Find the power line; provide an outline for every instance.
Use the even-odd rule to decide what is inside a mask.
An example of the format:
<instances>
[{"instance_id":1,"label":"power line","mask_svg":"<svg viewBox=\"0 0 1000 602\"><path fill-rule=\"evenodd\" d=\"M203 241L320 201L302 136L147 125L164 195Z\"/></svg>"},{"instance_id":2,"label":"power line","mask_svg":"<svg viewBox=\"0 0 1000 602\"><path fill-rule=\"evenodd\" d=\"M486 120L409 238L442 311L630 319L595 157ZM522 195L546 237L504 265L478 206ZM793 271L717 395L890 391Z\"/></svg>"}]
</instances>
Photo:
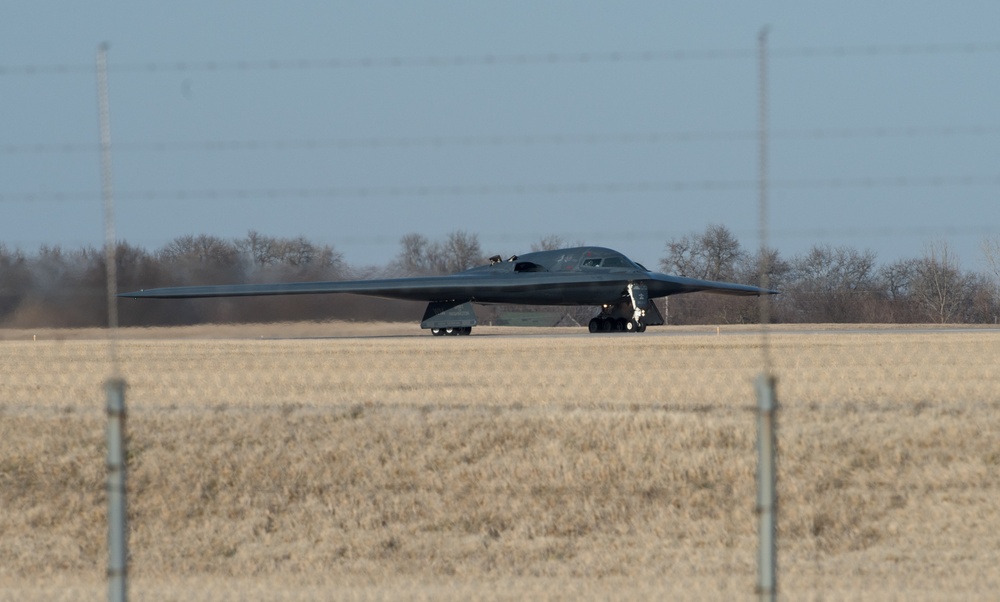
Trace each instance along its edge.
<instances>
[{"instance_id":1,"label":"power line","mask_svg":"<svg viewBox=\"0 0 1000 602\"><path fill-rule=\"evenodd\" d=\"M759 183L756 179L741 180L720 180L641 182L455 185L413 185L365 187L292 188L118 191L115 195L122 199L151 202L196 200L201 201L304 199L431 197L464 196L527 196L581 194L637 193L755 190ZM1000 185L1000 176L965 175L961 176L882 176L876 177L781 179L769 181L769 187L779 189L928 188L932 188ZM100 196L95 192L71 191L67 192L13 193L0 193L0 202L67 202L96 200Z\"/></svg>"},{"instance_id":2,"label":"power line","mask_svg":"<svg viewBox=\"0 0 1000 602\"><path fill-rule=\"evenodd\" d=\"M333 149L360 149L438 147L476 147L623 144L652 144L705 141L755 141L759 133L750 129L726 131L696 131L563 134L517 135L403 136L390 137L289 139L269 140L264 139L140 142L115 143L116 152L167 152L302 151ZM956 126L897 126L846 128L776 129L769 134L771 139L802 140L984 136L1000 134L1000 125L960 125ZM63 154L96 153L101 149L97 143L57 143L9 144L0 146L0 154Z\"/></svg>"},{"instance_id":3,"label":"power line","mask_svg":"<svg viewBox=\"0 0 1000 602\"><path fill-rule=\"evenodd\" d=\"M746 51L738 49L727 50L715 49L711 50L581 52L575 53L536 53L437 56L281 59L214 61L193 61L124 63L113 66L112 71L127 73L249 71L275 71L388 68L483 67L615 63L636 63L699 59L740 58ZM92 67L78 64L0 66L0 75L9 74L35 75L92 72Z\"/></svg>"},{"instance_id":4,"label":"power line","mask_svg":"<svg viewBox=\"0 0 1000 602\"><path fill-rule=\"evenodd\" d=\"M117 73L294 71L300 70L375 69L463 67L543 66L547 65L668 62L694 60L743 60L756 58L757 49L751 48L719 49L527 53L504 54L335 58L183 61L158 61L123 63L109 66L109 71ZM1000 52L1000 42L938 44L933 43L850 45L776 48L769 51L771 58L834 58L982 54ZM0 75L44 75L93 74L93 65L64 63L55 64L0 65Z\"/></svg>"},{"instance_id":5,"label":"power line","mask_svg":"<svg viewBox=\"0 0 1000 602\"><path fill-rule=\"evenodd\" d=\"M819 244L825 241L832 241L836 245L841 245L852 238L870 242L873 238L882 239L918 238L923 240L948 239L959 237L980 239L997 236L996 228L988 223L958 225L916 226L893 225L889 226L876 226L772 228L769 235L772 240L788 241L793 240ZM645 228L623 230L610 227L593 230L574 230L561 233L565 240L589 241L626 238L631 241L664 241L691 234L684 227L666 228L650 226ZM491 233L488 237L493 245L505 248L526 248L548 234L544 231L520 232ZM338 234L331 242L341 246L364 245L398 246L399 237L394 235L353 233L355 234ZM53 241L42 239L20 239L6 242L16 250L35 246L40 247L51 246ZM732 231L742 240L757 236L757 230L736 228ZM173 239L169 236L160 238L155 244L166 245ZM89 241L81 240L74 243L81 247L93 246Z\"/></svg>"},{"instance_id":6,"label":"power line","mask_svg":"<svg viewBox=\"0 0 1000 602\"><path fill-rule=\"evenodd\" d=\"M860 57L968 54L979 54L1000 52L1000 43L992 42L990 43L942 43L892 44L844 45L813 47L794 47L769 49L769 58L813 58L830 57L837 58Z\"/></svg>"}]
</instances>

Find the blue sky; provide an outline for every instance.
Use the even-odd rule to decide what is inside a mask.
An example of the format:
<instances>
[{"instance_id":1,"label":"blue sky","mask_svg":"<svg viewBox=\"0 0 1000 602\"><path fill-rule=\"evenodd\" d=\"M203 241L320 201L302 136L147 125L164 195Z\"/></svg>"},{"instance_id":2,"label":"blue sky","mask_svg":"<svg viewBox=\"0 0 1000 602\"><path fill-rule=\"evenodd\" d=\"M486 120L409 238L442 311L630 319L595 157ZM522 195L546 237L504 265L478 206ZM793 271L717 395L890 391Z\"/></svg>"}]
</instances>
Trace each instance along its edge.
<instances>
[{"instance_id":1,"label":"blue sky","mask_svg":"<svg viewBox=\"0 0 1000 602\"><path fill-rule=\"evenodd\" d=\"M95 54L99 43L109 42L110 94L118 238L154 249L183 234L303 236L336 247L352 265L384 264L397 254L401 235L416 231L434 240L459 229L478 234L485 254L520 253L544 236L613 247L648 265L656 265L668 240L721 222L751 248L758 245L758 68L755 52L760 27L769 26L770 242L788 258L818 243L875 250L882 262L921 255L927 243L946 241L967 268L981 269L980 240L1000 234L1000 33L1000 3L992 2L543 2L172 2L167 3L79 2L4 3L0 13L0 243L32 251L40 245L102 245Z\"/></svg>"}]
</instances>

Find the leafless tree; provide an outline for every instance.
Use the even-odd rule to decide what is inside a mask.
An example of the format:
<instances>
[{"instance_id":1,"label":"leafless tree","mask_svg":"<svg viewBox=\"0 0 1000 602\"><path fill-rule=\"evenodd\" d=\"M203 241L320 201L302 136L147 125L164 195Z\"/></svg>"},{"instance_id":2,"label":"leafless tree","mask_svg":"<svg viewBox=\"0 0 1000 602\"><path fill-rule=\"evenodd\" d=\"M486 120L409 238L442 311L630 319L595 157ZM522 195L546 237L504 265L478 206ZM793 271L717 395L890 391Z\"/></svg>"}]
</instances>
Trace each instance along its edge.
<instances>
[{"instance_id":1,"label":"leafless tree","mask_svg":"<svg viewBox=\"0 0 1000 602\"><path fill-rule=\"evenodd\" d=\"M389 270L392 275L405 276L416 276L430 274L432 269L428 255L430 243L426 237L417 233L410 233L402 237L400 241L400 251L391 264Z\"/></svg>"},{"instance_id":2,"label":"leafless tree","mask_svg":"<svg viewBox=\"0 0 1000 602\"><path fill-rule=\"evenodd\" d=\"M759 285L762 272L766 272L768 288L781 290L787 286L789 275L792 270L791 264L782 258L777 249L769 248L762 250L758 250L752 253L744 253L735 265L735 281L746 284Z\"/></svg>"},{"instance_id":3,"label":"leafless tree","mask_svg":"<svg viewBox=\"0 0 1000 602\"><path fill-rule=\"evenodd\" d=\"M26 293L30 290L32 278L28 259L21 250L10 250L4 244L0 242L0 324L19 306Z\"/></svg>"},{"instance_id":4,"label":"leafless tree","mask_svg":"<svg viewBox=\"0 0 1000 602\"><path fill-rule=\"evenodd\" d=\"M991 281L992 287L991 292L994 304L1000 306L1000 237L992 237L982 239L981 247L988 270L988 276ZM998 316L994 315L994 321L996 324Z\"/></svg>"},{"instance_id":5,"label":"leafless tree","mask_svg":"<svg viewBox=\"0 0 1000 602\"><path fill-rule=\"evenodd\" d=\"M400 242L402 249L400 254L410 257L421 259L426 255L426 249L429 243L428 239L421 234L415 233L411 233L403 236Z\"/></svg>"},{"instance_id":6,"label":"leafless tree","mask_svg":"<svg viewBox=\"0 0 1000 602\"><path fill-rule=\"evenodd\" d=\"M276 246L278 259L281 264L302 269L308 268L327 269L337 267L342 261L342 255L328 245L316 245L304 237L300 236L292 239L278 239Z\"/></svg>"},{"instance_id":7,"label":"leafless tree","mask_svg":"<svg viewBox=\"0 0 1000 602\"><path fill-rule=\"evenodd\" d=\"M982 239L981 248L991 278L995 280L998 286L1000 286L1000 237L991 237Z\"/></svg>"},{"instance_id":8,"label":"leafless tree","mask_svg":"<svg viewBox=\"0 0 1000 602\"><path fill-rule=\"evenodd\" d=\"M705 259L707 269L706 278L713 280L732 280L735 276L736 264L745 254L738 240L733 233L724 226L716 224L709 226L700 238L700 246Z\"/></svg>"},{"instance_id":9,"label":"leafless tree","mask_svg":"<svg viewBox=\"0 0 1000 602\"><path fill-rule=\"evenodd\" d=\"M780 286L789 270L789 264L781 259L776 250L769 250L765 253L747 253L733 233L723 225L715 224L707 227L704 232L673 239L667 243L666 254L660 261L661 271L682 276L719 281L733 281L757 285L762 267L766 266L771 288ZM741 323L754 322L759 319L759 304L756 299L699 295L693 297L681 296L670 299L670 321L675 324L694 323ZM772 319L777 316L772 311Z\"/></svg>"},{"instance_id":10,"label":"leafless tree","mask_svg":"<svg viewBox=\"0 0 1000 602\"><path fill-rule=\"evenodd\" d=\"M660 265L663 272L689 277L698 277L703 270L700 264L695 242L691 236L685 236L678 239L674 239L668 242L666 248L666 255L660 260Z\"/></svg>"},{"instance_id":11,"label":"leafless tree","mask_svg":"<svg viewBox=\"0 0 1000 602\"><path fill-rule=\"evenodd\" d=\"M770 321L784 321L787 310L787 289L792 268L791 264L782 258L777 249L767 248L744 254L736 264L734 281L759 286L763 284L761 276L766 273L766 288L781 291L782 295L767 298L771 304ZM728 298L727 300L737 311L737 321L744 323L760 322L760 304L757 298L746 298L742 299Z\"/></svg>"},{"instance_id":12,"label":"leafless tree","mask_svg":"<svg viewBox=\"0 0 1000 602\"><path fill-rule=\"evenodd\" d=\"M919 260L915 259L904 259L883 266L878 270L876 278L877 282L876 288L881 296L885 313L883 321L895 323L908 323L918 321L913 300L913 284L916 277Z\"/></svg>"},{"instance_id":13,"label":"leafless tree","mask_svg":"<svg viewBox=\"0 0 1000 602\"><path fill-rule=\"evenodd\" d=\"M686 236L668 241L666 249L666 255L660 262L661 268L664 272L702 279L717 280L731 280L735 278L738 262L746 256L738 240L729 229L722 225L709 225L702 234Z\"/></svg>"},{"instance_id":14,"label":"leafless tree","mask_svg":"<svg viewBox=\"0 0 1000 602\"><path fill-rule=\"evenodd\" d=\"M458 272L485 263L477 235L460 230L448 234L442 249L443 268L446 273Z\"/></svg>"},{"instance_id":15,"label":"leafless tree","mask_svg":"<svg viewBox=\"0 0 1000 602\"><path fill-rule=\"evenodd\" d=\"M326 279L340 279L346 269L342 255L329 245L318 245L301 236L293 238L280 238L267 236L251 230L245 238L234 242L235 246L246 259L249 271L248 278L259 281L268 280L290 281L321 278Z\"/></svg>"},{"instance_id":16,"label":"leafless tree","mask_svg":"<svg viewBox=\"0 0 1000 602\"><path fill-rule=\"evenodd\" d=\"M755 284L765 265L770 287L781 291L770 311L771 320L791 322L916 322L995 322L1000 316L1000 240L985 240L982 246L988 272L963 272L957 258L945 242L928 245L923 256L877 267L874 252L820 244L786 262L775 249L746 253L732 234L720 226L710 226L704 233L671 240L661 264L667 272ZM191 284L263 281L292 281L365 277L345 265L341 256L332 246L313 243L304 237L277 238L250 231L245 239L228 240L206 235L180 237L154 252L119 242L116 256L120 290ZM7 326L99 326L106 322L105 258L102 250L90 247L68 250L58 246L44 246L32 255L0 245L0 324ZM160 304L122 304L122 324L179 324L219 321L262 321L274 319L327 319L332 305L321 296L295 296L287 298L182 301ZM387 271L372 267L365 275L415 275L456 272L484 262L476 235L459 230L434 243L419 234L409 234L401 239L401 253ZM670 299L670 323L741 323L758 321L758 300L708 295L679 296ZM418 319L423 304L348 298L337 304L339 317L363 319ZM532 248L563 247L566 242L558 236L547 236ZM572 308L566 312L583 324L594 308Z\"/></svg>"},{"instance_id":17,"label":"leafless tree","mask_svg":"<svg viewBox=\"0 0 1000 602\"><path fill-rule=\"evenodd\" d=\"M820 322L863 322L869 317L865 312L871 308L870 300L876 293L876 254L870 250L861 251L848 247L833 247L829 245L816 245L806 253L793 258L791 265L789 296L798 314L795 321Z\"/></svg>"},{"instance_id":18,"label":"leafless tree","mask_svg":"<svg viewBox=\"0 0 1000 602\"><path fill-rule=\"evenodd\" d=\"M3 290L3 304L8 311L4 321L9 325L25 327L44 326L67 327L81 325L100 325L106 322L106 289L103 282L103 252L91 247L65 251L61 246L42 246L34 256L23 256L23 263L17 254L3 261L3 284L23 287L19 292Z\"/></svg>"},{"instance_id":19,"label":"leafless tree","mask_svg":"<svg viewBox=\"0 0 1000 602\"><path fill-rule=\"evenodd\" d=\"M480 246L477 235L460 230L449 233L443 242L439 241L431 242L422 235L414 233L402 236L400 252L390 266L389 273L397 275L418 275L447 274L465 270L485 262Z\"/></svg>"},{"instance_id":20,"label":"leafless tree","mask_svg":"<svg viewBox=\"0 0 1000 602\"><path fill-rule=\"evenodd\" d=\"M250 230L245 239L237 242L237 248L246 255L247 255L252 266L256 268L271 266L278 262L278 250L275 248L277 240L272 237L266 236L254 230Z\"/></svg>"},{"instance_id":21,"label":"leafless tree","mask_svg":"<svg viewBox=\"0 0 1000 602\"><path fill-rule=\"evenodd\" d=\"M957 259L945 241L927 244L924 256L917 262L913 287L914 298L923 314L930 321L942 323L959 321L966 286L966 282L960 269Z\"/></svg>"},{"instance_id":22,"label":"leafless tree","mask_svg":"<svg viewBox=\"0 0 1000 602\"><path fill-rule=\"evenodd\" d=\"M317 245L302 236L294 238L278 238L263 235L255 231L250 231L246 238L235 242L236 248L247 256L252 266L258 268L281 265L302 268L310 266L325 268L335 267L342 259L342 255L338 253L329 245Z\"/></svg>"},{"instance_id":23,"label":"leafless tree","mask_svg":"<svg viewBox=\"0 0 1000 602\"><path fill-rule=\"evenodd\" d=\"M568 246L563 238L555 234L551 234L541 238L539 241L531 244L530 249L534 252L560 249L565 248Z\"/></svg>"},{"instance_id":24,"label":"leafless tree","mask_svg":"<svg viewBox=\"0 0 1000 602\"><path fill-rule=\"evenodd\" d=\"M238 262L238 251L234 244L222 238L208 235L185 235L176 238L166 245L159 253L160 257L165 260L192 263L226 265L231 265Z\"/></svg>"},{"instance_id":25,"label":"leafless tree","mask_svg":"<svg viewBox=\"0 0 1000 602\"><path fill-rule=\"evenodd\" d=\"M997 323L1000 319L1000 305L995 294L994 280L985 274L970 272L965 272L964 277L964 297L962 321L968 323Z\"/></svg>"}]
</instances>

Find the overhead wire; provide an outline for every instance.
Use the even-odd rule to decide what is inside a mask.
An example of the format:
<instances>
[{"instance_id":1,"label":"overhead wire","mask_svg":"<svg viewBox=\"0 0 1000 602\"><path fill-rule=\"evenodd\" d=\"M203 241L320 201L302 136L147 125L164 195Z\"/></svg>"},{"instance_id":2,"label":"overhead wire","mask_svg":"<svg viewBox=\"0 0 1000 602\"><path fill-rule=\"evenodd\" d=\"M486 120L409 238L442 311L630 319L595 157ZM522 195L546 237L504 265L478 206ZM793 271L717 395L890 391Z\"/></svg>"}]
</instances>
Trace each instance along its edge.
<instances>
[{"instance_id":1,"label":"overhead wire","mask_svg":"<svg viewBox=\"0 0 1000 602\"><path fill-rule=\"evenodd\" d=\"M269 59L249 60L154 61L112 64L108 66L110 72L120 73L292 71L298 70L470 67L488 67L546 65L665 62L695 60L738 60L756 59L756 48L715 49L527 53L499 54L336 58ZM978 43L940 43L798 46L770 49L770 58L835 58L1000 53L1000 42ZM52 64L0 65L0 76L15 75L52 75L93 74L93 65L73 63Z\"/></svg>"},{"instance_id":2,"label":"overhead wire","mask_svg":"<svg viewBox=\"0 0 1000 602\"><path fill-rule=\"evenodd\" d=\"M266 139L133 142L116 143L115 152L185 152L276 151L308 151L324 149L362 149L432 147L480 147L619 144L653 144L707 141L755 141L760 134L753 130L709 131L690 130L669 132L569 133L510 135L494 135L490 134L340 138ZM797 140L987 136L1000 134L1000 125L947 125L943 126L892 126L790 129L779 129L770 133L771 138ZM100 145L93 143L68 142L58 143L0 144L0 155L99 153Z\"/></svg>"},{"instance_id":3,"label":"overhead wire","mask_svg":"<svg viewBox=\"0 0 1000 602\"><path fill-rule=\"evenodd\" d=\"M119 73L283 71L333 69L472 67L661 62L691 60L755 59L756 48L664 51L554 53L492 55L335 58L331 59L143 62L109 65L109 71ZM327 149L622 144L650 144L697 141L756 141L757 130L698 131L507 135L403 136L323 139L162 141L116 143L116 152L215 152L272 150L285 151ZM120 192L121 198L143 201L311 199L318 198L465 196L521 196L577 194L752 190L759 184L755 179L727 180L553 184L420 185L361 187L180 190L141 190ZM964 43L960 44L889 44L774 48L769 51L771 58L831 58L1000 53L1000 43ZM844 127L772 130L770 138L815 140L865 138L980 136L1000 134L999 125L972 125ZM937 176L893 176L775 180L769 185L776 189L917 188L1000 185L1000 175L941 175ZM99 144L70 143L0 144L0 154L98 153ZM56 192L0 193L0 202L68 202L98 200L97 192ZM93 65L0 65L0 76L93 73Z\"/></svg>"},{"instance_id":4,"label":"overhead wire","mask_svg":"<svg viewBox=\"0 0 1000 602\"><path fill-rule=\"evenodd\" d=\"M677 192L752 190L760 183L755 179L739 180L708 180L584 183L534 183L467 185L419 185L298 188L172 190L124 190L116 193L119 198L140 201L177 201L194 200L203 201L346 198L446 197L453 196L526 196L580 194ZM774 179L768 186L777 189L853 189L876 188L923 188L1000 186L1000 175L931 175L927 176L870 176L847 178ZM68 202L93 200L100 197L96 192L75 191L0 193L0 202Z\"/></svg>"}]
</instances>

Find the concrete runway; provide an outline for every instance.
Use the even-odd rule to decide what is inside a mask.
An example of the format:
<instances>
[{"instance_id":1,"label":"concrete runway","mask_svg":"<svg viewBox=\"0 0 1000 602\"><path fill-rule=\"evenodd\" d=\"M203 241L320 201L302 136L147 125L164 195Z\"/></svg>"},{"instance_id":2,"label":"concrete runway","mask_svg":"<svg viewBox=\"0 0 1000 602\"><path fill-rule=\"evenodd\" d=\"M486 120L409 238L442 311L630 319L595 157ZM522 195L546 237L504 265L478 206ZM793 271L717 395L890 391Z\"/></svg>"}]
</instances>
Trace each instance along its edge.
<instances>
[{"instance_id":1,"label":"concrete runway","mask_svg":"<svg viewBox=\"0 0 1000 602\"><path fill-rule=\"evenodd\" d=\"M664 326L650 327L645 333L591 333L584 327L516 327L478 326L473 328L472 337L527 338L592 337L622 337L637 340L647 338L673 337L762 336L762 331L754 325L735 325L713 326L699 325L695 326ZM854 334L877 336L883 334L937 334L941 335L978 333L989 334L1000 333L1000 328L952 325L922 325L904 326L882 325L774 325L767 330L768 335L807 335L812 336ZM317 335L283 336L277 333L273 336L261 336L265 340L289 340L351 338L366 339L426 337L435 340L462 339L466 337L434 337L429 331L402 327L399 332L375 332L368 334L357 331Z\"/></svg>"},{"instance_id":2,"label":"concrete runway","mask_svg":"<svg viewBox=\"0 0 1000 602\"><path fill-rule=\"evenodd\" d=\"M118 330L117 337L123 340L233 339L282 340L307 339L354 338L364 339L424 337L435 340L447 340L454 337L435 337L415 323L365 323L328 321L324 322L285 322L246 324L201 325L151 328L123 327ZM651 326L645 333L604 333L592 334L584 327L508 327L482 325L474 327L471 337L622 337L639 339L653 337L761 336L760 328L754 325L713 325ZM768 333L772 335L878 334L927 334L1000 333L998 326L914 324L910 325L871 324L779 324L770 326ZM42 328L38 329L0 329L0 341L93 340L109 339L109 331L99 328L71 329Z\"/></svg>"}]
</instances>

